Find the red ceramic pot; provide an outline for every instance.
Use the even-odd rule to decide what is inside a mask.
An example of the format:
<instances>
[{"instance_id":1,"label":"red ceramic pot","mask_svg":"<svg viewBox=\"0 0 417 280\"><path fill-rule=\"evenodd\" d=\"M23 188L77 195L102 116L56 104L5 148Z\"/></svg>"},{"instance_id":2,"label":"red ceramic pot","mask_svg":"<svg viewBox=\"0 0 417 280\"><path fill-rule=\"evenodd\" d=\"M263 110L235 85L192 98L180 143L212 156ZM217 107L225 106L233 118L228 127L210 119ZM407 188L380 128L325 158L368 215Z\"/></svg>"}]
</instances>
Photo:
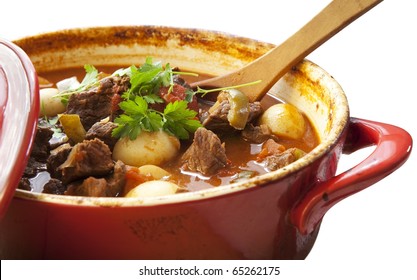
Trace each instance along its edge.
<instances>
[{"instance_id":1,"label":"red ceramic pot","mask_svg":"<svg viewBox=\"0 0 417 280\"><path fill-rule=\"evenodd\" d=\"M321 142L312 152L286 167L243 182L200 191L153 198L89 198L49 195L17 190L4 218L0 222L0 254L2 258L93 259L304 259L313 246L324 214L339 201L373 184L398 168L406 161L411 151L412 139L406 131L395 126L350 117L347 101L342 89L330 75L312 62L302 61L278 82L269 92L284 101L294 104L310 118L318 132ZM95 65L139 65L148 55L187 70L217 75L231 71L258 57L274 46L269 44L209 31L145 26L130 26L66 30L23 39L15 42L28 54L36 69L40 72L70 67L81 67L87 63ZM338 161L342 152L349 153L369 145L376 145L375 150L361 163L349 170L335 176Z\"/></svg>"}]
</instances>

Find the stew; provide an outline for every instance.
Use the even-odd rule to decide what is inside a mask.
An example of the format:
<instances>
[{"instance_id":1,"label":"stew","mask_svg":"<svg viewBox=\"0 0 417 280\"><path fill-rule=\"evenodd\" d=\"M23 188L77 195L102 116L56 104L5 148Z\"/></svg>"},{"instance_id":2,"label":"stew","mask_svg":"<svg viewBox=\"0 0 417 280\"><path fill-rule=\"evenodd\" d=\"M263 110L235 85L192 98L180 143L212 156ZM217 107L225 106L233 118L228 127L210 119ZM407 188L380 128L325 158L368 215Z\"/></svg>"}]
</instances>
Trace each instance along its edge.
<instances>
[{"instance_id":1,"label":"stew","mask_svg":"<svg viewBox=\"0 0 417 280\"><path fill-rule=\"evenodd\" d=\"M209 90L192 90L189 85L193 80L207 78L204 74L196 77L172 68L167 64L155 63L149 57L141 67L96 67L87 64L85 69L64 69L57 71L41 73L41 110L36 138L29 162L18 188L30 191L62 195L127 197L142 197L172 194L215 187L237 182L281 168L297 160L317 146L319 141L313 126L307 117L295 107L268 95L260 102L250 103L236 87L230 87L214 94Z\"/></svg>"}]
</instances>

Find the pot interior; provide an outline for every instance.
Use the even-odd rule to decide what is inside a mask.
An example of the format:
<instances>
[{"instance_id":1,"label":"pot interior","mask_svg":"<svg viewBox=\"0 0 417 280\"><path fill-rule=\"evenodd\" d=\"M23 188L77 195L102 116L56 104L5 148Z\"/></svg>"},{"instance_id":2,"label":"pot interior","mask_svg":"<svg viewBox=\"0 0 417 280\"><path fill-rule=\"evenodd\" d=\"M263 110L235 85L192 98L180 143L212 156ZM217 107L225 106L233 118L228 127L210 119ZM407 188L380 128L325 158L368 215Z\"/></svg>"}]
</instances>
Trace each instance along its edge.
<instances>
[{"instance_id":1,"label":"pot interior","mask_svg":"<svg viewBox=\"0 0 417 280\"><path fill-rule=\"evenodd\" d=\"M98 66L119 66L139 65L150 55L156 61L161 61L178 67L183 70L214 75L224 74L243 66L271 49L273 45L249 39L212 31L150 26L119 26L64 30L21 39L15 42L27 53L38 72L46 72L65 68L82 67L86 64ZM284 168L250 179L244 182L199 191L168 196L142 199L134 198L86 198L50 195L17 190L16 196L20 197L57 203L92 205L124 206L139 205L150 205L188 201L227 194L258 186L263 183L282 178L309 164L327 152L337 141L349 121L349 112L346 98L339 84L324 70L312 62L303 60L273 86L269 93L288 103L292 104L305 113L315 127L321 142L311 153Z\"/></svg>"}]
</instances>

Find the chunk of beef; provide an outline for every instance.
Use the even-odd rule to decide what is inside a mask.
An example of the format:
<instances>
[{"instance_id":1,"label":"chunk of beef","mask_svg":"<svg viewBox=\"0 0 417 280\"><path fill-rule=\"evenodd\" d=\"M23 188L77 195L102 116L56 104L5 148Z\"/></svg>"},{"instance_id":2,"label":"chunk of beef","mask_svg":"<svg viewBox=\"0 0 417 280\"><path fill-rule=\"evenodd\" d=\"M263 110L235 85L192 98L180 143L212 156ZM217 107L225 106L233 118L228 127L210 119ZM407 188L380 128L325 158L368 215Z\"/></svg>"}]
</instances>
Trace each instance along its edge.
<instances>
[{"instance_id":1,"label":"chunk of beef","mask_svg":"<svg viewBox=\"0 0 417 280\"><path fill-rule=\"evenodd\" d=\"M112 94L110 93L118 94L120 95L129 90L130 86L130 78L126 75L122 76L110 76L104 79L102 79L98 88L98 92L100 92L106 94Z\"/></svg>"},{"instance_id":2,"label":"chunk of beef","mask_svg":"<svg viewBox=\"0 0 417 280\"><path fill-rule=\"evenodd\" d=\"M66 186L61 181L57 179L51 178L44 186L42 193L55 194L59 195L63 195L64 194L66 190Z\"/></svg>"},{"instance_id":3,"label":"chunk of beef","mask_svg":"<svg viewBox=\"0 0 417 280\"><path fill-rule=\"evenodd\" d=\"M119 195L123 190L124 187L126 183L126 168L125 164L121 161L117 161L114 166L114 168L113 173L106 178L107 184L107 196L111 196L111 197Z\"/></svg>"},{"instance_id":4,"label":"chunk of beef","mask_svg":"<svg viewBox=\"0 0 417 280\"><path fill-rule=\"evenodd\" d=\"M256 101L257 102L249 103L249 113L248 122L251 122L257 118L262 114L263 110L260 102Z\"/></svg>"},{"instance_id":5,"label":"chunk of beef","mask_svg":"<svg viewBox=\"0 0 417 280\"><path fill-rule=\"evenodd\" d=\"M36 158L30 157L24 171L23 176L26 177L31 178L36 176L39 172L46 171L46 164L43 162L38 161Z\"/></svg>"},{"instance_id":6,"label":"chunk of beef","mask_svg":"<svg viewBox=\"0 0 417 280\"><path fill-rule=\"evenodd\" d=\"M23 190L31 191L32 189L29 179L25 177L22 177L20 180L17 188Z\"/></svg>"},{"instance_id":7,"label":"chunk of beef","mask_svg":"<svg viewBox=\"0 0 417 280\"><path fill-rule=\"evenodd\" d=\"M241 133L242 137L249 142L253 143L260 144L264 142L269 139L277 139L277 138L271 131L268 127L267 125L254 126L253 124L248 124L245 128Z\"/></svg>"},{"instance_id":8,"label":"chunk of beef","mask_svg":"<svg viewBox=\"0 0 417 280\"><path fill-rule=\"evenodd\" d=\"M66 192L64 193L67 195L81 196L98 197L106 197L106 190L107 184L106 179L102 178L89 177L80 182L79 181L69 184Z\"/></svg>"},{"instance_id":9,"label":"chunk of beef","mask_svg":"<svg viewBox=\"0 0 417 280\"><path fill-rule=\"evenodd\" d=\"M220 169L225 167L227 165L228 161L225 151L225 146L221 142L217 135L211 131L203 127L199 127L196 132L195 131L193 142L183 155L181 159L184 165L184 168L193 171L197 171L205 175L211 175L215 173Z\"/></svg>"},{"instance_id":10,"label":"chunk of beef","mask_svg":"<svg viewBox=\"0 0 417 280\"><path fill-rule=\"evenodd\" d=\"M112 112L112 99L114 94L103 94L94 90L92 91L84 92L77 94L73 94L69 99L66 113L71 114L79 114L81 122L85 129L87 130L95 123L100 120L110 116Z\"/></svg>"},{"instance_id":11,"label":"chunk of beef","mask_svg":"<svg viewBox=\"0 0 417 280\"><path fill-rule=\"evenodd\" d=\"M114 167L114 170L112 174L102 178L89 177L81 181L74 182L69 185L65 194L70 195L84 196L97 197L114 197L120 194L122 191L126 181L125 175L126 171L125 165L121 161L117 161Z\"/></svg>"},{"instance_id":12,"label":"chunk of beef","mask_svg":"<svg viewBox=\"0 0 417 280\"><path fill-rule=\"evenodd\" d=\"M230 125L227 118L228 113L230 109L230 104L228 100L224 100L214 109L201 112L200 113L200 120L204 127L208 129L216 131L217 130L229 130L231 126Z\"/></svg>"},{"instance_id":13,"label":"chunk of beef","mask_svg":"<svg viewBox=\"0 0 417 280\"><path fill-rule=\"evenodd\" d=\"M37 129L36 134L31 153L31 157L35 159L36 159L36 161L45 163L49 155L50 147L49 141L51 138L53 134L53 132L50 128L37 126Z\"/></svg>"},{"instance_id":14,"label":"chunk of beef","mask_svg":"<svg viewBox=\"0 0 417 280\"><path fill-rule=\"evenodd\" d=\"M52 178L62 179L62 174L58 167L64 163L67 159L72 149L71 145L67 143L62 145L61 145L51 151L47 161L47 170L50 174Z\"/></svg>"},{"instance_id":15,"label":"chunk of beef","mask_svg":"<svg viewBox=\"0 0 417 280\"><path fill-rule=\"evenodd\" d=\"M295 148L290 148L281 153L271 155L265 158L264 163L265 161L265 166L271 171L273 171L284 167L297 160L305 154L302 150Z\"/></svg>"},{"instance_id":16,"label":"chunk of beef","mask_svg":"<svg viewBox=\"0 0 417 280\"><path fill-rule=\"evenodd\" d=\"M200 112L200 120L205 128L215 131L230 131L230 129L234 129L230 125L227 117L231 107L230 103L228 99L222 99L219 104L215 107L208 111ZM249 123L255 120L262 112L262 110L260 102L249 103L249 114L247 122Z\"/></svg>"},{"instance_id":17,"label":"chunk of beef","mask_svg":"<svg viewBox=\"0 0 417 280\"><path fill-rule=\"evenodd\" d=\"M120 96L123 92L127 91L130 85L130 81L128 77L120 77L116 76L114 77L110 77L103 79L98 87L90 89L87 91L76 94L72 94L69 99L66 113L71 114L78 114L85 129L88 130L97 122L107 117L114 118L119 112L118 104L121 100Z\"/></svg>"},{"instance_id":18,"label":"chunk of beef","mask_svg":"<svg viewBox=\"0 0 417 280\"><path fill-rule=\"evenodd\" d=\"M109 147L102 141L98 139L91 140L85 140L82 142L75 145L70 152L66 161L61 165L58 168L61 172L63 184L67 184L73 181L85 178L91 176L96 176L98 177L105 176L113 170L114 165Z\"/></svg>"},{"instance_id":19,"label":"chunk of beef","mask_svg":"<svg viewBox=\"0 0 417 280\"><path fill-rule=\"evenodd\" d=\"M114 150L113 149L118 139L111 136L113 129L117 127L118 126L114 123L109 121L107 122L98 122L93 125L87 132L85 138L85 139L90 140L96 138L100 139L101 140L106 144L109 146L110 150Z\"/></svg>"}]
</instances>

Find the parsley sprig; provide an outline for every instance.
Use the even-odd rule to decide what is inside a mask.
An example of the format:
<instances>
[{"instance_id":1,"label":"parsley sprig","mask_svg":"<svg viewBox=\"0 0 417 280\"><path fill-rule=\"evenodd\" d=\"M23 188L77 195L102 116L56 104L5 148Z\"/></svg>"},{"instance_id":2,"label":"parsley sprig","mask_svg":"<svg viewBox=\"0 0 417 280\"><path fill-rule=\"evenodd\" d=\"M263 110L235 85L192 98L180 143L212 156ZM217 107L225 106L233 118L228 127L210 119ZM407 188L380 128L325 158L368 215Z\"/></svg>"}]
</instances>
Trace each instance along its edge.
<instances>
[{"instance_id":1,"label":"parsley sprig","mask_svg":"<svg viewBox=\"0 0 417 280\"><path fill-rule=\"evenodd\" d=\"M130 76L131 87L128 92L128 98L132 95L139 95L145 98L146 101L151 104L165 102L157 94L161 87L169 87L168 93L172 92L174 84L174 75L198 75L193 73L185 72L174 71L168 62L164 67L161 62L155 62L154 64L152 57L147 57L145 63L138 68L134 65L130 67L130 73L126 73ZM188 94L192 93L193 96L195 94L191 89Z\"/></svg>"},{"instance_id":2,"label":"parsley sprig","mask_svg":"<svg viewBox=\"0 0 417 280\"><path fill-rule=\"evenodd\" d=\"M194 132L201 124L196 118L198 112L188 109L188 104L192 99L193 91L187 93L186 100L178 101L167 104L163 112L149 108L149 104L161 103L165 102L158 94L161 87L169 87L168 93L172 92L174 84L174 75L185 74L182 72L177 72L173 70L169 63L164 66L159 62L154 63L151 57L147 57L145 63L139 67L132 66L127 70L117 70L116 74L126 74L130 76L130 89L121 96L125 99L118 106L125 112L113 121L119 126L112 131L112 136L117 138L128 137L133 141L143 131L154 131L163 130L181 139L188 139L190 134Z\"/></svg>"},{"instance_id":3,"label":"parsley sprig","mask_svg":"<svg viewBox=\"0 0 417 280\"><path fill-rule=\"evenodd\" d=\"M163 117L164 120L163 129L168 132L176 136L181 139L189 139L189 132L194 132L197 128L203 125L196 119L197 113L196 111L187 108L187 102L183 100L184 101L176 101L172 103L168 103L164 110Z\"/></svg>"},{"instance_id":4,"label":"parsley sprig","mask_svg":"<svg viewBox=\"0 0 417 280\"><path fill-rule=\"evenodd\" d=\"M171 134L176 136L180 139L188 139L190 133L195 131L202 124L197 120L195 118L198 113L187 108L187 101L177 101L170 103L165 107L164 112L160 112L149 108L147 101L142 96L135 96L134 100L128 99L119 103L119 107L125 112L114 120L118 125L112 132L112 136L117 138L128 137L132 140L136 139L139 134L143 131L150 131L148 132L163 130Z\"/></svg>"},{"instance_id":5,"label":"parsley sprig","mask_svg":"<svg viewBox=\"0 0 417 280\"><path fill-rule=\"evenodd\" d=\"M119 125L112 131L112 136L118 138L128 137L132 140L136 139L137 137L143 130L148 131L154 131L159 130L162 126L162 116L154 111L148 109L148 104L144 98L137 95L133 100L129 99L119 103L119 107L125 112L115 119L115 123Z\"/></svg>"}]
</instances>

